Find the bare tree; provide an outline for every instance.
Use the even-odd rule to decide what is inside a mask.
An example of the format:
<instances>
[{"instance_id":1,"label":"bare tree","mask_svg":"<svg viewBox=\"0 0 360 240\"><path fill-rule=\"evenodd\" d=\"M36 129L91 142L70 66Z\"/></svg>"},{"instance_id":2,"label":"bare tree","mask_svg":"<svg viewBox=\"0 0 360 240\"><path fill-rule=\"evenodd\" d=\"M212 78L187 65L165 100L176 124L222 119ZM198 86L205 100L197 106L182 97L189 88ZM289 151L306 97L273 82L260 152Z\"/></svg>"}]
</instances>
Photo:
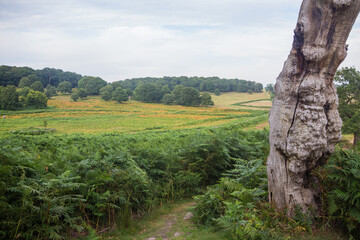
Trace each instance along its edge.
<instances>
[{"instance_id":1,"label":"bare tree","mask_svg":"<svg viewBox=\"0 0 360 240\"><path fill-rule=\"evenodd\" d=\"M299 205L305 213L309 208L316 210L321 202L318 187L318 180L312 175L312 171L315 167L325 164L341 137L341 129L342 123L337 110L338 106L338 100L333 80L336 70L347 54L347 48L346 41L358 14L360 10L360 0L303 0L294 34L292 49L276 82L275 88L276 94L270 114L269 120L270 124L270 154L267 161L269 200L276 208L281 209L287 208L289 217L293 215L295 207Z\"/></svg>"}]
</instances>

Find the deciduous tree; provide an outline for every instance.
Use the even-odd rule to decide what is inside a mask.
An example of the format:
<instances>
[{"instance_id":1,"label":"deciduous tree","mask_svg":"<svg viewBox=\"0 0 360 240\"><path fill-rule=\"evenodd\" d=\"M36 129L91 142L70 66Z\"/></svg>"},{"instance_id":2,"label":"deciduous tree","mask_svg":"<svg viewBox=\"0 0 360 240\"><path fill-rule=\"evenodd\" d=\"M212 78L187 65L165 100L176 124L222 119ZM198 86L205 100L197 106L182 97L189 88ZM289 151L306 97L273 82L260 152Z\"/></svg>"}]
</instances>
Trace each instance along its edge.
<instances>
[{"instance_id":1,"label":"deciduous tree","mask_svg":"<svg viewBox=\"0 0 360 240\"><path fill-rule=\"evenodd\" d=\"M214 104L214 103L211 98L211 95L208 93L203 93L201 97L201 105L206 107L209 106L213 106Z\"/></svg>"},{"instance_id":2,"label":"deciduous tree","mask_svg":"<svg viewBox=\"0 0 360 240\"><path fill-rule=\"evenodd\" d=\"M360 142L360 72L353 67L349 68L345 67L338 71L337 72L334 80L340 84L337 88L337 92L339 97L339 112L341 117L343 121L343 130L344 132L353 134L354 136L353 146L357 146Z\"/></svg>"},{"instance_id":3,"label":"deciduous tree","mask_svg":"<svg viewBox=\"0 0 360 240\"><path fill-rule=\"evenodd\" d=\"M72 84L70 82L64 81L65 82L61 82L58 86L57 89L59 92L66 93L71 93L72 91Z\"/></svg>"},{"instance_id":4,"label":"deciduous tree","mask_svg":"<svg viewBox=\"0 0 360 240\"><path fill-rule=\"evenodd\" d=\"M99 77L92 77L88 76L80 79L78 83L78 87L86 89L87 93L90 95L99 95L99 90L103 87L107 85L106 81L105 81Z\"/></svg>"},{"instance_id":5,"label":"deciduous tree","mask_svg":"<svg viewBox=\"0 0 360 240\"><path fill-rule=\"evenodd\" d=\"M44 88L43 84L39 81L38 81L34 82L34 83L30 85L30 87L32 90L40 92L44 92Z\"/></svg>"}]
</instances>

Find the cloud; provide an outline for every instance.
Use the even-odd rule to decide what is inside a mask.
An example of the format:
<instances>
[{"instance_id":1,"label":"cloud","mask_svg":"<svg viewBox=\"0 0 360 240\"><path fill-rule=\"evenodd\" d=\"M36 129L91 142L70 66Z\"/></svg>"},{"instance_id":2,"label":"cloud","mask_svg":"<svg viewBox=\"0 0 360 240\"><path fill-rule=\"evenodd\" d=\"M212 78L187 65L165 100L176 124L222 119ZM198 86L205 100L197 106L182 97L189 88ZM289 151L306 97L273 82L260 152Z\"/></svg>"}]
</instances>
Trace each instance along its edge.
<instances>
[{"instance_id":1,"label":"cloud","mask_svg":"<svg viewBox=\"0 0 360 240\"><path fill-rule=\"evenodd\" d=\"M107 81L113 81L134 77L157 76L215 76L231 78L239 78L267 83L275 81L291 48L292 37L301 1L275 0L270 2L263 0L185 0L181 1L143 0L98 1L92 0L52 0L48 1L40 0L26 1L22 0L0 1L0 64L11 65L26 65L34 68L53 67L86 75L100 76ZM347 61L359 66L359 61L352 54L359 55L360 50L353 45L360 46L358 42L360 26L356 25L349 40L350 49Z\"/></svg>"}]
</instances>

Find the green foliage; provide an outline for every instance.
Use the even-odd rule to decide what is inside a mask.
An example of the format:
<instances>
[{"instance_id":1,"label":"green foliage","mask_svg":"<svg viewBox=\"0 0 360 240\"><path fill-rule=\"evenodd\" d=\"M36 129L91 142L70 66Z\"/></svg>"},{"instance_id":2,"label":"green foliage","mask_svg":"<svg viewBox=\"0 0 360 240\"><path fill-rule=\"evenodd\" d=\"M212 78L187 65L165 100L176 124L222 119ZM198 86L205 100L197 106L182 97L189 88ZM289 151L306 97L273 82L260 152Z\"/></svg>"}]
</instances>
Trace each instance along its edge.
<instances>
[{"instance_id":1,"label":"green foliage","mask_svg":"<svg viewBox=\"0 0 360 240\"><path fill-rule=\"evenodd\" d=\"M221 94L220 90L217 88L214 93L215 93L216 96L220 96Z\"/></svg>"},{"instance_id":2,"label":"green foliage","mask_svg":"<svg viewBox=\"0 0 360 240\"><path fill-rule=\"evenodd\" d=\"M173 92L175 99L175 100L177 104L182 105L182 92L184 88L184 86L182 85L178 85L174 88Z\"/></svg>"},{"instance_id":3,"label":"green foliage","mask_svg":"<svg viewBox=\"0 0 360 240\"><path fill-rule=\"evenodd\" d=\"M77 92L75 92L71 94L71 98L75 103L79 98L79 96Z\"/></svg>"},{"instance_id":4,"label":"green foliage","mask_svg":"<svg viewBox=\"0 0 360 240\"><path fill-rule=\"evenodd\" d=\"M108 91L103 91L101 94L101 98L106 101L110 101L112 98L112 93Z\"/></svg>"},{"instance_id":5,"label":"green foliage","mask_svg":"<svg viewBox=\"0 0 360 240\"><path fill-rule=\"evenodd\" d=\"M30 87L30 86L33 82L27 77L22 77L24 78L21 78L19 83L18 86L19 88Z\"/></svg>"},{"instance_id":6,"label":"green foliage","mask_svg":"<svg viewBox=\"0 0 360 240\"><path fill-rule=\"evenodd\" d=\"M104 92L110 92L110 93L114 91L115 89L114 84L107 84L107 85L103 87L99 90L101 96Z\"/></svg>"},{"instance_id":7,"label":"green foliage","mask_svg":"<svg viewBox=\"0 0 360 240\"><path fill-rule=\"evenodd\" d=\"M66 239L74 235L94 232L116 225L122 227L130 226L134 215L143 215L165 202L199 193L201 185L206 181L216 182L222 171L226 168L231 156L240 155L231 145L236 142L238 137L261 140L267 133L244 133L233 127L210 131L205 130L179 131L158 134L158 133L122 135L115 134L99 135L57 135L45 134L37 136L32 134L30 129L14 132L8 137L0 138L0 185L0 233L4 239L20 238L27 239L37 238L42 239ZM201 164L209 170L209 174L204 174ZM225 156L225 160L219 159Z\"/></svg>"},{"instance_id":8,"label":"green foliage","mask_svg":"<svg viewBox=\"0 0 360 240\"><path fill-rule=\"evenodd\" d=\"M72 84L69 82L66 81L62 82L58 85L57 90L58 91L64 93L71 93L72 91Z\"/></svg>"},{"instance_id":9,"label":"green foliage","mask_svg":"<svg viewBox=\"0 0 360 240\"><path fill-rule=\"evenodd\" d=\"M178 85L185 87L191 87L196 89L201 92L215 92L217 88L222 92L247 92L248 89L252 89L252 90L257 92L261 92L263 87L260 83L255 83L257 82L235 79L224 79L217 77L187 77L183 76L181 77L171 77L153 78L149 77L145 78L135 78L117 82L124 88L134 90L140 85L149 83L167 87L172 91ZM166 91L162 91L163 95L170 92Z\"/></svg>"},{"instance_id":10,"label":"green foliage","mask_svg":"<svg viewBox=\"0 0 360 240\"><path fill-rule=\"evenodd\" d=\"M161 91L161 86L159 85L154 84L150 83L145 83L147 84L139 85L135 90L135 99L141 101L149 103L153 103L160 102L163 96L162 92Z\"/></svg>"},{"instance_id":11,"label":"green foliage","mask_svg":"<svg viewBox=\"0 0 360 240\"><path fill-rule=\"evenodd\" d=\"M18 86L19 83L21 78L26 77L34 73L34 70L28 67L12 67L3 65L1 66L0 67L0 86L6 86L11 85Z\"/></svg>"},{"instance_id":12,"label":"green foliage","mask_svg":"<svg viewBox=\"0 0 360 240\"><path fill-rule=\"evenodd\" d=\"M340 226L349 235L350 239L359 239L360 235L360 152L353 150L338 150L332 155L328 165L325 166L326 174L327 195L326 196L328 204L328 209L330 217L329 220L336 225Z\"/></svg>"},{"instance_id":13,"label":"green foliage","mask_svg":"<svg viewBox=\"0 0 360 240\"><path fill-rule=\"evenodd\" d=\"M253 87L252 86L252 91L257 93L262 92L263 88L263 85L260 83L255 83Z\"/></svg>"},{"instance_id":14,"label":"green foliage","mask_svg":"<svg viewBox=\"0 0 360 240\"><path fill-rule=\"evenodd\" d=\"M205 107L209 106L213 106L214 104L214 103L211 99L211 95L208 93L203 93L201 97L201 106L205 106Z\"/></svg>"},{"instance_id":15,"label":"green foliage","mask_svg":"<svg viewBox=\"0 0 360 240\"><path fill-rule=\"evenodd\" d=\"M88 96L86 95L88 95L86 90L83 88L79 88L77 92L77 93L80 98L84 98Z\"/></svg>"},{"instance_id":16,"label":"green foliage","mask_svg":"<svg viewBox=\"0 0 360 240\"><path fill-rule=\"evenodd\" d=\"M26 95L27 96L20 96L19 99L20 103L25 107L38 108L46 108L47 106L47 100L48 100L45 94L37 91L30 90Z\"/></svg>"},{"instance_id":17,"label":"green foliage","mask_svg":"<svg viewBox=\"0 0 360 240\"><path fill-rule=\"evenodd\" d=\"M56 88L53 86L49 84L48 84L45 89L45 95L49 98L50 98L56 95Z\"/></svg>"},{"instance_id":18,"label":"green foliage","mask_svg":"<svg viewBox=\"0 0 360 240\"><path fill-rule=\"evenodd\" d=\"M26 96L30 91L31 89L29 87L26 87L22 88L19 92L18 90L19 96L26 97Z\"/></svg>"},{"instance_id":19,"label":"green foliage","mask_svg":"<svg viewBox=\"0 0 360 240\"><path fill-rule=\"evenodd\" d=\"M267 84L265 88L265 89L270 95L271 100L273 100L275 96L275 89L274 84Z\"/></svg>"},{"instance_id":20,"label":"green foliage","mask_svg":"<svg viewBox=\"0 0 360 240\"><path fill-rule=\"evenodd\" d=\"M274 84L268 84L265 86L265 90L268 92L275 93L274 86Z\"/></svg>"},{"instance_id":21,"label":"green foliage","mask_svg":"<svg viewBox=\"0 0 360 240\"><path fill-rule=\"evenodd\" d=\"M128 96L126 90L121 87L117 87L112 93L112 100L115 101L119 102L120 103L124 101L127 101L128 100Z\"/></svg>"},{"instance_id":22,"label":"green foliage","mask_svg":"<svg viewBox=\"0 0 360 240\"><path fill-rule=\"evenodd\" d=\"M167 105L173 104L175 101L175 95L173 94L165 94L162 99L161 102Z\"/></svg>"},{"instance_id":23,"label":"green foliage","mask_svg":"<svg viewBox=\"0 0 360 240\"><path fill-rule=\"evenodd\" d=\"M186 87L182 89L180 99L181 105L188 106L199 106L201 101L199 91L194 88L190 87Z\"/></svg>"},{"instance_id":24,"label":"green foliage","mask_svg":"<svg viewBox=\"0 0 360 240\"><path fill-rule=\"evenodd\" d=\"M47 68L40 70L35 70L31 68L27 67L12 67L2 65L4 66L0 66L0 86L15 85L21 87L19 88L25 87L29 87L33 82L40 81L45 87L49 84L54 86L58 86L60 82L66 81L70 82L73 87L77 86L77 82L81 79L81 75L75 73L69 72L65 72L59 69ZM22 84L19 86L21 80L24 76L30 79L30 84L26 83L25 85Z\"/></svg>"},{"instance_id":25,"label":"green foliage","mask_svg":"<svg viewBox=\"0 0 360 240\"><path fill-rule=\"evenodd\" d=\"M360 141L360 72L353 68L349 68L345 67L337 71L335 78L335 81L339 83L337 87L337 92L339 99L339 112L341 117L343 121L343 131L346 133L350 133L354 134L354 140L353 145L356 146Z\"/></svg>"},{"instance_id":26,"label":"green foliage","mask_svg":"<svg viewBox=\"0 0 360 240\"><path fill-rule=\"evenodd\" d=\"M100 89L108 84L105 81L99 77L94 77L86 76L88 77L83 77L79 80L78 84L78 88L83 88L87 91L88 95L99 95L100 93Z\"/></svg>"},{"instance_id":27,"label":"green foliage","mask_svg":"<svg viewBox=\"0 0 360 240\"><path fill-rule=\"evenodd\" d=\"M39 81L37 81L35 82L30 85L30 89L35 90L33 91L44 92L44 88L43 84Z\"/></svg>"},{"instance_id":28,"label":"green foliage","mask_svg":"<svg viewBox=\"0 0 360 240\"><path fill-rule=\"evenodd\" d=\"M14 110L18 108L19 106L19 95L17 91L15 86L9 86L5 87L0 87L0 109L5 110Z\"/></svg>"}]
</instances>

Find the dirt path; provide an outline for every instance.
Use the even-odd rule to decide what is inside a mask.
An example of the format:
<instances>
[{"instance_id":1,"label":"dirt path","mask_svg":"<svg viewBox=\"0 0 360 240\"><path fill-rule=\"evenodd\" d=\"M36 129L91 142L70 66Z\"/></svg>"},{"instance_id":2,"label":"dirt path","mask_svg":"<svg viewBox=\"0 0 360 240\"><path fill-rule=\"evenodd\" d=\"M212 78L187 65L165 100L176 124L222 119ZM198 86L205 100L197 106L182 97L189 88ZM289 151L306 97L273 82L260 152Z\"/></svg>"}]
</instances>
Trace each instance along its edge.
<instances>
[{"instance_id":1,"label":"dirt path","mask_svg":"<svg viewBox=\"0 0 360 240\"><path fill-rule=\"evenodd\" d=\"M104 235L101 239L122 240L220 240L228 240L233 239L229 233L222 231L214 231L209 228L195 226L189 216L190 210L196 203L192 200L186 200L178 202L172 204L168 204L157 210L151 215L151 214L138 222L135 232L115 232Z\"/></svg>"},{"instance_id":2,"label":"dirt path","mask_svg":"<svg viewBox=\"0 0 360 240\"><path fill-rule=\"evenodd\" d=\"M183 239L188 234L188 230L193 229L197 229L193 225L189 216L190 215L189 208L196 204L191 201L190 202L186 202L178 205L170 210L168 214L164 215L159 218L154 220L151 224L151 229L146 230L144 228L143 233L147 232L147 237L139 239L148 240L162 240L179 239Z\"/></svg>"}]
</instances>

